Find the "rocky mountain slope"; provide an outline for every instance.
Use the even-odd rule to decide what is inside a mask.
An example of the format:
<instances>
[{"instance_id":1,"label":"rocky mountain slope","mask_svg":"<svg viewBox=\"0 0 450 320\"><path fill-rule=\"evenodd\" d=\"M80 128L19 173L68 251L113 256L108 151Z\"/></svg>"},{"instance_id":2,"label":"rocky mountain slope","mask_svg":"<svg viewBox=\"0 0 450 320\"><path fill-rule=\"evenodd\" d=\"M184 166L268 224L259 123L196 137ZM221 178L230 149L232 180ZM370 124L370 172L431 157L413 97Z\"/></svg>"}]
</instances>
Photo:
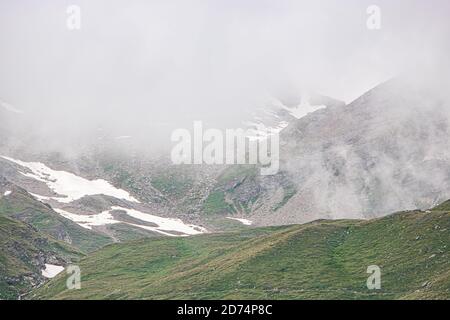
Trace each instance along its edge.
<instances>
[{"instance_id":1,"label":"rocky mountain slope","mask_svg":"<svg viewBox=\"0 0 450 320\"><path fill-rule=\"evenodd\" d=\"M23 222L35 228L40 232L58 240L63 241L77 248L82 251L87 252L97 249L113 241L110 238L98 233L88 231L69 219L65 218L56 212L49 206L39 201L25 190L10 182L4 178L0 177L0 216L7 217Z\"/></svg>"},{"instance_id":2,"label":"rocky mountain slope","mask_svg":"<svg viewBox=\"0 0 450 320\"><path fill-rule=\"evenodd\" d=\"M5 217L0 213L0 299L18 299L33 288L45 282L46 278L43 271L54 266L59 266L63 267L82 256L82 253L73 247L61 241L58 241L40 232L29 224Z\"/></svg>"},{"instance_id":3,"label":"rocky mountain slope","mask_svg":"<svg viewBox=\"0 0 450 320\"><path fill-rule=\"evenodd\" d=\"M449 138L450 100L446 91L423 82L410 82L407 77L400 77L380 85L348 105L321 109L294 122L281 132L281 145L280 156L282 160L281 170L278 175L266 177L255 175L251 167L244 169L229 168L226 176L235 175L230 182L218 180L211 193L215 199L220 199L216 213L235 213L245 216L259 225L301 223L323 218L368 218L380 216L396 210L423 209L434 205L450 197L450 151Z\"/></svg>"},{"instance_id":4,"label":"rocky mountain slope","mask_svg":"<svg viewBox=\"0 0 450 320\"><path fill-rule=\"evenodd\" d=\"M66 290L65 285L65 275L60 275L28 296L29 299L420 299L450 299L450 232L450 213L439 207L432 211L426 212L417 211L397 213L386 217L367 221L350 220L328 221L323 220L303 225L249 229L242 232L201 235L185 238L170 238L146 239L108 246L82 259L80 265L83 274L81 290ZM368 276L367 267L377 265L381 270L381 290L369 290L366 285Z\"/></svg>"}]
</instances>

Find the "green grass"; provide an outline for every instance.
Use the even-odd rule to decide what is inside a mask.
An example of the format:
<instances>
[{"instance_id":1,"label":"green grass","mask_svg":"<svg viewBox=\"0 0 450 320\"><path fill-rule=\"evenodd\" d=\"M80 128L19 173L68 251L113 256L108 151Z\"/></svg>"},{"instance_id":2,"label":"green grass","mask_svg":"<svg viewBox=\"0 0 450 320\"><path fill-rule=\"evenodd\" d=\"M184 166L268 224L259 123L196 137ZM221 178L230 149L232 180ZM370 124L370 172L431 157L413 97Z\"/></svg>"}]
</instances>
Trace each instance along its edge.
<instances>
[{"instance_id":1,"label":"green grass","mask_svg":"<svg viewBox=\"0 0 450 320\"><path fill-rule=\"evenodd\" d=\"M182 176L182 175L174 173L169 173L155 177L151 180L153 186L164 194L168 194L172 196L181 196L187 192L192 186L193 182L190 178Z\"/></svg>"},{"instance_id":2,"label":"green grass","mask_svg":"<svg viewBox=\"0 0 450 320\"><path fill-rule=\"evenodd\" d=\"M225 200L225 193L217 190L210 193L203 205L204 212L207 214L216 214L229 213L233 213L234 211L233 207L228 203Z\"/></svg>"},{"instance_id":3,"label":"green grass","mask_svg":"<svg viewBox=\"0 0 450 320\"><path fill-rule=\"evenodd\" d=\"M283 189L284 190L284 194L283 198L279 203L274 206L272 210L275 211L279 210L280 209L295 195L297 191L295 187L292 185L290 185Z\"/></svg>"},{"instance_id":4,"label":"green grass","mask_svg":"<svg viewBox=\"0 0 450 320\"><path fill-rule=\"evenodd\" d=\"M82 290L65 290L65 276L59 276L44 286L34 291L28 298L45 299L450 299L450 212L405 212L370 221L319 221L305 225L248 229L244 231L218 234L209 234L184 238L162 238L144 239L127 243L110 245L89 255L80 262L82 277ZM367 268L371 265L379 265L382 273L382 290L370 290L366 288Z\"/></svg>"},{"instance_id":5,"label":"green grass","mask_svg":"<svg viewBox=\"0 0 450 320\"><path fill-rule=\"evenodd\" d=\"M236 199L240 191L236 189L240 185L247 180L255 180L258 173L258 168L254 165L238 165L236 166L231 166L225 169L217 179L217 183L203 204L203 210L207 215L218 214L232 214L238 211L249 213L250 211L250 207L257 199L258 195L249 198L244 201ZM229 203L224 199L229 198Z\"/></svg>"},{"instance_id":6,"label":"green grass","mask_svg":"<svg viewBox=\"0 0 450 320\"><path fill-rule=\"evenodd\" d=\"M253 178L257 176L259 172L258 166L254 165L235 165L227 168L224 171L218 178L218 183L221 185L226 184L239 179L243 177L249 178Z\"/></svg>"},{"instance_id":7,"label":"green grass","mask_svg":"<svg viewBox=\"0 0 450 320\"><path fill-rule=\"evenodd\" d=\"M85 229L73 222L61 216L46 205L38 201L25 191L17 191L8 197L4 197L0 198L0 216L8 217L25 222L36 228L41 232L51 236L56 239L68 241L74 246L85 252L93 251L112 242L111 238Z\"/></svg>"},{"instance_id":8,"label":"green grass","mask_svg":"<svg viewBox=\"0 0 450 320\"><path fill-rule=\"evenodd\" d=\"M432 211L450 211L450 200L447 201L433 208Z\"/></svg>"},{"instance_id":9,"label":"green grass","mask_svg":"<svg viewBox=\"0 0 450 320\"><path fill-rule=\"evenodd\" d=\"M63 242L58 241L47 236L25 223L8 218L0 216L0 299L16 299L19 294L23 294L27 292L36 284L43 280L41 277L41 268L46 259L56 260L62 265L78 259L82 254L76 249Z\"/></svg>"},{"instance_id":10,"label":"green grass","mask_svg":"<svg viewBox=\"0 0 450 320\"><path fill-rule=\"evenodd\" d=\"M205 216L204 219L205 224L206 224L211 232L234 232L245 231L253 227L245 225L238 221L227 218L226 216L211 215L209 216Z\"/></svg>"}]
</instances>

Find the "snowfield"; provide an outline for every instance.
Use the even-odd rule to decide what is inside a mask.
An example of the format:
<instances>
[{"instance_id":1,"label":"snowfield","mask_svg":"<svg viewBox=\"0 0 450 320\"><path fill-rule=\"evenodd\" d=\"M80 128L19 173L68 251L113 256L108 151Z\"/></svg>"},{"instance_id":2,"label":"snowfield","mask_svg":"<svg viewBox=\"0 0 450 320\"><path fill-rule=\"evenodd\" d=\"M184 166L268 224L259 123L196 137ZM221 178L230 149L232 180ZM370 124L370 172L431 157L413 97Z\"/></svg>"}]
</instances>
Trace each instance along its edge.
<instances>
[{"instance_id":1,"label":"snowfield","mask_svg":"<svg viewBox=\"0 0 450 320\"><path fill-rule=\"evenodd\" d=\"M235 220L242 223L242 224L247 225L252 225L253 222L249 220L241 218L227 217L228 219Z\"/></svg>"},{"instance_id":2,"label":"snowfield","mask_svg":"<svg viewBox=\"0 0 450 320\"><path fill-rule=\"evenodd\" d=\"M8 196L13 192L10 191L5 191L4 196Z\"/></svg>"},{"instance_id":3,"label":"snowfield","mask_svg":"<svg viewBox=\"0 0 450 320\"><path fill-rule=\"evenodd\" d=\"M39 162L26 162L3 156L1 158L5 159L31 171L31 172L19 172L25 176L43 182L53 191L60 196L54 197L46 197L35 195L37 197L47 200L54 200L63 203L69 203L89 195L104 195L114 197L120 199L127 200L131 202L139 203L139 201L130 195L127 191L116 188L106 181L101 179L95 180L89 180L65 171L56 171Z\"/></svg>"},{"instance_id":4,"label":"snowfield","mask_svg":"<svg viewBox=\"0 0 450 320\"><path fill-rule=\"evenodd\" d=\"M124 223L132 226L159 233L165 235L170 236L185 235L192 235L206 233L206 229L198 226L185 224L182 220L178 219L166 218L156 216L131 209L115 206L113 206L110 210L94 215L82 215L71 213L61 209L53 209L62 216L75 222L86 229L92 229L92 227L111 224ZM116 210L120 210L125 212L129 216L142 221L156 224L156 227L126 222L114 219L114 218L110 212ZM177 234L170 233L175 231Z\"/></svg>"},{"instance_id":5,"label":"snowfield","mask_svg":"<svg viewBox=\"0 0 450 320\"><path fill-rule=\"evenodd\" d=\"M311 105L309 102L309 97L305 96L302 100L300 105L291 108L283 105L282 108L286 110L294 117L298 119L300 119L311 113L312 113L318 110L326 108L326 106L324 105Z\"/></svg>"},{"instance_id":6,"label":"snowfield","mask_svg":"<svg viewBox=\"0 0 450 320\"><path fill-rule=\"evenodd\" d=\"M45 264L45 270L44 268L41 272L44 277L49 278L53 278L64 270L64 267L50 264Z\"/></svg>"},{"instance_id":7,"label":"snowfield","mask_svg":"<svg viewBox=\"0 0 450 320\"><path fill-rule=\"evenodd\" d=\"M156 224L159 227L139 226L145 229L162 233L165 231L173 231L181 233L188 235L192 235L199 234L207 232L206 229L198 226L185 224L182 220L178 219L170 218L165 218L156 216L146 213L141 212L136 210L130 209L114 206L111 210L121 210L126 212L130 216L136 219Z\"/></svg>"},{"instance_id":8,"label":"snowfield","mask_svg":"<svg viewBox=\"0 0 450 320\"><path fill-rule=\"evenodd\" d=\"M62 216L66 218L75 222L84 228L91 230L93 226L100 226L110 224L114 224L119 223L122 221L115 220L111 214L107 211L98 214L90 215L81 215L68 212L64 210L55 208L54 210Z\"/></svg>"},{"instance_id":9,"label":"snowfield","mask_svg":"<svg viewBox=\"0 0 450 320\"><path fill-rule=\"evenodd\" d=\"M29 193L40 201L46 203L50 201L56 201L61 204L67 204L71 202L82 198L86 196L99 195L105 195L135 203L140 203L126 191L121 189L117 189L108 182L104 180L88 180L69 172L63 171L56 171L39 162L26 162L8 157L0 156L2 158L16 164L21 167L23 171L19 168L19 173L26 177L45 183L52 190L59 196L44 196L33 193ZM53 208L53 210L65 218L73 221L82 227L91 230L95 227L106 225L122 223L169 236L184 236L200 234L208 231L200 226L185 224L182 220L173 218L164 218L132 209L116 206L112 206L109 210L94 214L86 215L69 212L60 208ZM144 223L136 222L132 223L118 220L110 213L115 210L120 210L124 212L129 216ZM157 226L150 226L145 223L152 223ZM9 195L8 190L4 195Z\"/></svg>"}]
</instances>

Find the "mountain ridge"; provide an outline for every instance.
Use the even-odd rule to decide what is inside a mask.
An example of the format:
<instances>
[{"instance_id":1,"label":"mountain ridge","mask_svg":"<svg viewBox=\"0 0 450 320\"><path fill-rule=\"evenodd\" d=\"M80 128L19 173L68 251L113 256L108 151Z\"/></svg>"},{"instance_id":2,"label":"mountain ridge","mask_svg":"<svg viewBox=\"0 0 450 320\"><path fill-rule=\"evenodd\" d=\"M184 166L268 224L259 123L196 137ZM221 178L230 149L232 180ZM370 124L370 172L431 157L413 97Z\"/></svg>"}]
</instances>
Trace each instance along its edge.
<instances>
[{"instance_id":1,"label":"mountain ridge","mask_svg":"<svg viewBox=\"0 0 450 320\"><path fill-rule=\"evenodd\" d=\"M317 221L302 225L248 229L240 232L204 235L175 239L160 238L151 240L143 239L128 243L110 245L88 256L79 262L85 276L81 290L68 290L64 288L64 276L57 277L29 295L30 299L322 299L444 299L450 298L449 247L450 212L428 212L413 211L399 213L367 221L349 220ZM369 290L366 286L367 274L366 269L372 265L377 265L381 268L382 290ZM101 266L109 266L107 270Z\"/></svg>"},{"instance_id":2,"label":"mountain ridge","mask_svg":"<svg viewBox=\"0 0 450 320\"><path fill-rule=\"evenodd\" d=\"M71 262L75 261L83 255L80 251L66 243L50 237L40 232L29 224L0 215L0 245L2 249L0 253L0 299L17 299L35 287L43 284L46 280L43 274L47 264L65 266Z\"/></svg>"}]
</instances>

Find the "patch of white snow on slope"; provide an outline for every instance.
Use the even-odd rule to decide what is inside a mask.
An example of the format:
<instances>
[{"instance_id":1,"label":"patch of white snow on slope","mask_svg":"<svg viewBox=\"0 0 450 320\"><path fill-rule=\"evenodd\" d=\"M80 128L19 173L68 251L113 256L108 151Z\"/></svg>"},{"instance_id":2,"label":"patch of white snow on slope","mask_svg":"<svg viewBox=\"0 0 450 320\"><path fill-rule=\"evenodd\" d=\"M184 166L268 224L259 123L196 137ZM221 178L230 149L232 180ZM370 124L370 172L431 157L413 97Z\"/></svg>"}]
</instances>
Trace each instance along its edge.
<instances>
[{"instance_id":1,"label":"patch of white snow on slope","mask_svg":"<svg viewBox=\"0 0 450 320\"><path fill-rule=\"evenodd\" d=\"M92 227L113 224L122 223L147 230L152 231L169 236L178 236L169 232L173 232L182 233L182 235L193 235L207 232L207 230L198 226L185 224L182 220L178 219L164 218L145 213L132 209L123 208L123 207L114 206L109 210L98 214L90 215L82 215L71 213L61 209L53 209L62 216L77 223L84 228L92 230ZM125 212L130 216L141 221L153 223L157 225L156 227L126 222L114 219L113 215L110 212L115 210L120 210Z\"/></svg>"},{"instance_id":2,"label":"patch of white snow on slope","mask_svg":"<svg viewBox=\"0 0 450 320\"><path fill-rule=\"evenodd\" d=\"M38 200L45 203L48 201L55 199L56 199L58 198L43 196L29 192L30 194Z\"/></svg>"},{"instance_id":3,"label":"patch of white snow on slope","mask_svg":"<svg viewBox=\"0 0 450 320\"><path fill-rule=\"evenodd\" d=\"M45 264L45 269L44 269L41 271L43 276L47 278L53 278L64 270L64 267L50 264Z\"/></svg>"},{"instance_id":4,"label":"patch of white snow on slope","mask_svg":"<svg viewBox=\"0 0 450 320\"><path fill-rule=\"evenodd\" d=\"M318 110L326 108L326 106L324 105L311 105L309 101L309 97L306 95L301 99L301 104L296 107L291 108L283 105L282 108L286 110L294 117L298 119L300 119L311 113L312 113Z\"/></svg>"},{"instance_id":5,"label":"patch of white snow on slope","mask_svg":"<svg viewBox=\"0 0 450 320\"><path fill-rule=\"evenodd\" d=\"M245 225L252 225L253 222L249 220L240 218L228 217L227 218L229 219L238 221Z\"/></svg>"},{"instance_id":6,"label":"patch of white snow on slope","mask_svg":"<svg viewBox=\"0 0 450 320\"><path fill-rule=\"evenodd\" d=\"M45 197L48 199L52 199L62 203L69 203L89 195L104 195L139 203L139 201L130 195L127 191L116 188L106 181L101 179L93 180L89 180L68 172L54 170L39 162L26 162L3 156L0 157L28 169L32 172L30 173L19 172L25 176L43 182L52 190L62 197Z\"/></svg>"},{"instance_id":7,"label":"patch of white snow on slope","mask_svg":"<svg viewBox=\"0 0 450 320\"><path fill-rule=\"evenodd\" d=\"M8 196L13 192L10 191L5 191L4 196Z\"/></svg>"},{"instance_id":8,"label":"patch of white snow on slope","mask_svg":"<svg viewBox=\"0 0 450 320\"><path fill-rule=\"evenodd\" d=\"M194 235L204 233L208 231L206 229L199 226L185 224L182 220L173 218L165 218L138 211L133 209L129 209L116 206L112 206L112 210L121 210L126 212L130 216L136 219L156 224L159 227L139 226L142 228L162 233L165 231L169 232L173 231L181 233L188 235Z\"/></svg>"},{"instance_id":9,"label":"patch of white snow on slope","mask_svg":"<svg viewBox=\"0 0 450 320\"><path fill-rule=\"evenodd\" d=\"M107 211L98 214L90 215L81 215L68 212L64 210L55 208L54 210L62 216L77 223L82 227L88 229L92 229L93 226L100 226L104 225L111 224L121 223L121 221L115 220L111 214Z\"/></svg>"}]
</instances>

